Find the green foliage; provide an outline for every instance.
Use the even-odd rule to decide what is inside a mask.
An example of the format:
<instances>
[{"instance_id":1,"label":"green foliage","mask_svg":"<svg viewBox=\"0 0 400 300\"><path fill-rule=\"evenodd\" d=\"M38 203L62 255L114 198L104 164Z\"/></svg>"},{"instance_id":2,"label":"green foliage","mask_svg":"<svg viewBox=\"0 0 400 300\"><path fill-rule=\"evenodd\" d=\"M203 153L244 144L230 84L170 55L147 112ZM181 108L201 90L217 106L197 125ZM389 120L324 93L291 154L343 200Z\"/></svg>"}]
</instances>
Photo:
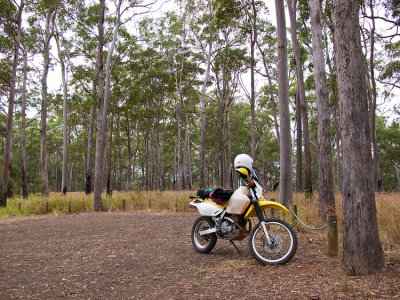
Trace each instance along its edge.
<instances>
[{"instance_id":1,"label":"green foliage","mask_svg":"<svg viewBox=\"0 0 400 300\"><path fill-rule=\"evenodd\" d=\"M400 123L397 121L393 121L389 124L385 118L376 118L376 132L377 136L379 153L380 165L381 172L383 179L383 189L385 190L392 191L396 189L396 183L394 175L394 165L400 166Z\"/></svg>"}]
</instances>

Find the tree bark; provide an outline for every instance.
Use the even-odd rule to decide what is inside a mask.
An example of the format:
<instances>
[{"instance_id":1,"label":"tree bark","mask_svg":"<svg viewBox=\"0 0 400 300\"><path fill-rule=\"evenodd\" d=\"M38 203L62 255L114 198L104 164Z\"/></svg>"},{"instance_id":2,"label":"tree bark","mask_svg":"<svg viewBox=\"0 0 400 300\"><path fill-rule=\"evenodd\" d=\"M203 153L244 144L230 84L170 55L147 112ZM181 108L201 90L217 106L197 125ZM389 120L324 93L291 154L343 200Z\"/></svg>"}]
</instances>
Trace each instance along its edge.
<instances>
[{"instance_id":1,"label":"tree bark","mask_svg":"<svg viewBox=\"0 0 400 300\"><path fill-rule=\"evenodd\" d=\"M27 62L27 53L28 52L24 51L24 65L23 86L22 90L21 117L22 118L21 125L21 137L22 141L21 150L21 181L23 197L24 199L28 199L28 188L26 172L26 93L27 73L28 69Z\"/></svg>"},{"instance_id":2,"label":"tree bark","mask_svg":"<svg viewBox=\"0 0 400 300\"><path fill-rule=\"evenodd\" d=\"M304 187L306 194L313 194L312 183L311 160L311 142L309 124L307 110L307 106L306 102L304 81L303 70L303 64L301 60L300 50L297 37L296 27L296 0L287 0L290 19L291 27L291 37L293 49L296 65L296 71L298 88L300 100L300 105L302 116L302 120L304 140Z\"/></svg>"},{"instance_id":3,"label":"tree bark","mask_svg":"<svg viewBox=\"0 0 400 300\"><path fill-rule=\"evenodd\" d=\"M205 176L206 178L205 157L205 146L206 124L206 91L208 82L210 77L211 65L212 44L210 41L207 56L207 67L205 76L202 88L201 97L201 118L200 141L199 165L199 186L201 189L206 187Z\"/></svg>"},{"instance_id":4,"label":"tree bark","mask_svg":"<svg viewBox=\"0 0 400 300\"><path fill-rule=\"evenodd\" d=\"M251 4L253 12L252 16L248 16L251 21L250 42L250 96L251 118L251 156L255 161L256 157L256 139L255 116L255 64L256 66L255 57L255 49L257 38L257 9L256 11L254 0L251 0Z\"/></svg>"},{"instance_id":5,"label":"tree bark","mask_svg":"<svg viewBox=\"0 0 400 300\"><path fill-rule=\"evenodd\" d=\"M130 191L132 190L132 181L133 183L132 176L132 142L130 125L129 114L130 113L126 112L125 120L126 126L125 125L127 140L127 149L128 157L127 176L127 190Z\"/></svg>"},{"instance_id":6,"label":"tree bark","mask_svg":"<svg viewBox=\"0 0 400 300\"><path fill-rule=\"evenodd\" d=\"M286 25L284 8L284 4L282 0L275 0L277 22L278 40L278 91L279 105L280 127L280 188L279 197L282 204L286 206L291 205L293 201L292 196L293 190L292 181L293 177L292 170L292 146L291 139L290 118L288 94L288 69L287 52L286 29Z\"/></svg>"},{"instance_id":7,"label":"tree bark","mask_svg":"<svg viewBox=\"0 0 400 300\"><path fill-rule=\"evenodd\" d=\"M95 106L93 103L90 107L89 117L88 124L88 136L87 149L86 162L85 187L85 193L89 195L92 191L92 183L93 169L92 159L93 137L93 128L94 114ZM93 98L96 99L96 87L97 85L95 80L94 79L92 90Z\"/></svg>"},{"instance_id":8,"label":"tree bark","mask_svg":"<svg viewBox=\"0 0 400 300\"><path fill-rule=\"evenodd\" d=\"M104 81L103 62L104 29L104 20L105 2L104 0L100 0L100 17L98 25L99 37L99 43L98 48L99 54L98 58L99 74L99 102L103 103L100 118L98 115L98 123L100 120L100 124L97 124L96 150L95 161L96 159L95 172L94 197L94 211L102 211L102 202L101 195L104 177L104 150L107 128L110 84L112 67L111 62L112 55L114 50L118 35L118 31L120 24L121 12L120 12L122 0L119 1L117 5L116 16L116 20L113 28L112 39L107 55L106 66L106 77ZM97 113L100 114L100 109Z\"/></svg>"},{"instance_id":9,"label":"tree bark","mask_svg":"<svg viewBox=\"0 0 400 300\"><path fill-rule=\"evenodd\" d=\"M68 144L68 135L67 112L67 95L68 85L66 81L66 71L64 59L64 55L62 54L60 42L59 32L55 35L57 47L61 68L61 73L63 89L63 142L62 165L62 176L61 191L64 196L67 192L67 185L68 187L67 178L67 172L68 166L67 167Z\"/></svg>"},{"instance_id":10,"label":"tree bark","mask_svg":"<svg viewBox=\"0 0 400 300\"><path fill-rule=\"evenodd\" d=\"M185 144L184 142L185 148L185 162L186 174L187 178L186 179L186 187L189 189L193 188L192 187L192 173L191 169L190 144L189 124L189 118L187 108L185 111ZM186 104L189 105L189 103Z\"/></svg>"},{"instance_id":11,"label":"tree bark","mask_svg":"<svg viewBox=\"0 0 400 300\"><path fill-rule=\"evenodd\" d=\"M343 172L342 161L342 156L341 137L341 133L339 125L339 116L335 116L335 121L334 119L335 124L336 136L335 141L336 145L336 149L337 169L337 183L339 191L342 193L343 189L343 183L342 185L343 179L342 181L343 175L342 177Z\"/></svg>"},{"instance_id":12,"label":"tree bark","mask_svg":"<svg viewBox=\"0 0 400 300\"><path fill-rule=\"evenodd\" d=\"M107 165L106 170L107 170L107 174L106 191L107 195L111 196L112 194L112 173L113 169L112 158L113 134L113 130L114 122L112 115L110 119L110 124L108 127L109 136L107 161ZM107 133L106 131L106 135L107 137Z\"/></svg>"},{"instance_id":13,"label":"tree bark","mask_svg":"<svg viewBox=\"0 0 400 300\"><path fill-rule=\"evenodd\" d=\"M41 162L40 166L41 174L41 181L42 187L41 189L42 195L48 197L49 195L49 181L48 177L47 156L47 79L50 61L49 51L50 49L50 42L52 35L50 27L50 23L53 16L54 11L50 9L47 13L46 20L45 37L43 49L43 72L41 81L42 89L41 118L40 141L40 158Z\"/></svg>"},{"instance_id":14,"label":"tree bark","mask_svg":"<svg viewBox=\"0 0 400 300\"><path fill-rule=\"evenodd\" d=\"M372 88L372 101L370 109L370 117L371 135L373 150L374 177L374 183L375 191L381 191L381 182L380 173L379 158L378 145L377 141L375 124L376 114L377 93L375 76L374 71L374 63L375 41L375 30L374 7L374 1L370 0L371 23L372 23L371 33L370 56L370 62L369 60L370 68L370 80Z\"/></svg>"},{"instance_id":15,"label":"tree bark","mask_svg":"<svg viewBox=\"0 0 400 300\"><path fill-rule=\"evenodd\" d=\"M310 4L311 16L312 41L314 72L314 78L316 89L317 106L318 128L318 186L319 208L319 215L321 219L325 219L328 214L335 212L335 205L333 179L332 174L331 155L330 126L330 118L329 99L326 75L322 37L321 14L320 7L320 0L311 0Z\"/></svg>"},{"instance_id":16,"label":"tree bark","mask_svg":"<svg viewBox=\"0 0 400 300\"><path fill-rule=\"evenodd\" d=\"M98 86L99 88L97 104L97 125L96 148L95 156L94 189L94 199L93 210L96 212L102 211L102 200L101 196L103 187L104 173L104 155L105 133L105 127L102 120L104 108L104 64L103 60L104 32L104 22L105 4L105 0L100 0L99 14L98 29L98 56L97 60L98 76Z\"/></svg>"},{"instance_id":17,"label":"tree bark","mask_svg":"<svg viewBox=\"0 0 400 300\"><path fill-rule=\"evenodd\" d=\"M177 130L177 186L177 190L180 191L184 188L184 171L182 159L182 151L181 147L182 139L181 129L182 125L181 116L181 110L183 102L182 80L183 66L184 68L183 61L184 59L183 56L180 63L181 65L180 71L178 77L178 69L176 69L176 88L178 93L177 105L176 108ZM176 68L179 66L176 64Z\"/></svg>"},{"instance_id":18,"label":"tree bark","mask_svg":"<svg viewBox=\"0 0 400 300\"><path fill-rule=\"evenodd\" d=\"M14 55L12 67L12 71L11 78L9 84L9 98L7 118L5 147L4 151L3 162L3 169L1 190L0 201L0 206L7 206L8 182L9 169L10 167L12 156L12 146L13 124L14 105L16 80L19 52L20 43L22 27L22 15L25 1L21 0L18 11L18 17L17 26L16 39L14 43Z\"/></svg>"},{"instance_id":19,"label":"tree bark","mask_svg":"<svg viewBox=\"0 0 400 300\"><path fill-rule=\"evenodd\" d=\"M367 88L365 77L367 72L361 46L359 19L359 0L333 0L334 48L336 60L337 79L339 95L343 150L343 265L348 275L364 275L383 271L385 266L383 252L380 241L376 216L376 207L374 189L373 168L371 154L370 131L368 112Z\"/></svg>"},{"instance_id":20,"label":"tree bark","mask_svg":"<svg viewBox=\"0 0 400 300\"><path fill-rule=\"evenodd\" d=\"M395 162L393 162L394 174L396 186L396 192L399 192L400 190L400 181L399 168Z\"/></svg>"},{"instance_id":21,"label":"tree bark","mask_svg":"<svg viewBox=\"0 0 400 300\"><path fill-rule=\"evenodd\" d=\"M302 124L301 113L300 104L299 93L297 92L295 97L296 103L296 121L297 125L296 154L296 192L300 193L301 192L303 191L302 176L303 167L302 166Z\"/></svg>"}]
</instances>

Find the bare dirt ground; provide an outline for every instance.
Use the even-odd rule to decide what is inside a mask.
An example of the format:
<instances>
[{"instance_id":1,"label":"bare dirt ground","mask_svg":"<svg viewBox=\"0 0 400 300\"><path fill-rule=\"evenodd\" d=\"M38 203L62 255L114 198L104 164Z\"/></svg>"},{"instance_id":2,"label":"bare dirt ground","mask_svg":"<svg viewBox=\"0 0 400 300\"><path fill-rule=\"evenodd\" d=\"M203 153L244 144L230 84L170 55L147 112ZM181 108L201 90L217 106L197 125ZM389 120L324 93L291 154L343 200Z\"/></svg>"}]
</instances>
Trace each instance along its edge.
<instances>
[{"instance_id":1,"label":"bare dirt ground","mask_svg":"<svg viewBox=\"0 0 400 300\"><path fill-rule=\"evenodd\" d=\"M378 275L351 277L345 276L340 267L340 258L328 258L325 254L325 233L305 231L298 233L299 246L294 260L283 266L262 266L253 259L248 248L248 239L236 243L242 254L240 254L226 241L219 240L213 251L207 255L196 253L192 246L190 236L191 226L198 215L190 213L116 213L80 214L12 219L0 221L0 299L208 299L400 299L400 260L389 254L386 255L387 273Z\"/></svg>"}]
</instances>

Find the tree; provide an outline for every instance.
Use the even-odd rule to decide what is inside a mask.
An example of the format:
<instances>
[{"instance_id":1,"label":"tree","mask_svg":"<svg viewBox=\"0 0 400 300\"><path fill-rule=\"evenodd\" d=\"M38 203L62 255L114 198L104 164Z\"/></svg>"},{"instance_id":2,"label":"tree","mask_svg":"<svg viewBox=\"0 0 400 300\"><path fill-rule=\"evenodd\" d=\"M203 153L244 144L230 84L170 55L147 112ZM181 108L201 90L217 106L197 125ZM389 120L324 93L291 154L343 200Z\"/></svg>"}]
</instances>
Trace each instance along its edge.
<instances>
[{"instance_id":1,"label":"tree","mask_svg":"<svg viewBox=\"0 0 400 300\"><path fill-rule=\"evenodd\" d=\"M44 32L42 53L43 57L43 71L41 81L41 106L40 149L40 166L42 185L42 195L49 196L49 183L47 149L47 119L48 101L47 80L50 62L50 41L53 35L54 20L56 16L56 10L52 3L48 3L48 6L44 5L43 9L46 17L45 22L45 28Z\"/></svg>"},{"instance_id":2,"label":"tree","mask_svg":"<svg viewBox=\"0 0 400 300\"><path fill-rule=\"evenodd\" d=\"M257 15L259 8L259 3L254 0L246 1L242 0L242 4L244 12L246 17L244 21L244 30L248 36L250 43L250 93L245 91L249 100L251 108L251 148L250 155L255 161L256 157L256 149L257 145L256 140L255 117L255 105L256 101L255 96L255 73L256 63L255 54L258 32L258 19Z\"/></svg>"},{"instance_id":3,"label":"tree","mask_svg":"<svg viewBox=\"0 0 400 300\"><path fill-rule=\"evenodd\" d=\"M314 77L316 90L318 125L318 181L319 213L320 217L325 218L328 213L335 211L335 204L333 183L331 162L330 119L329 99L326 75L322 38L321 15L320 8L320 0L312 0L310 3L311 15L312 37L313 60L314 68Z\"/></svg>"},{"instance_id":4,"label":"tree","mask_svg":"<svg viewBox=\"0 0 400 300\"><path fill-rule=\"evenodd\" d=\"M27 52L25 49L23 55L24 62L23 73L24 71L23 79L23 83L21 101L21 137L22 141L21 146L21 181L23 198L26 199L28 198L28 188L26 172L26 115L26 94L27 74L28 70L27 61Z\"/></svg>"},{"instance_id":5,"label":"tree","mask_svg":"<svg viewBox=\"0 0 400 300\"><path fill-rule=\"evenodd\" d=\"M280 127L280 190L279 194L280 202L284 205L291 205L293 200L292 197L293 190L292 183L292 150L290 124L289 102L288 95L289 86L288 85L288 71L287 52L286 29L286 25L283 0L275 0L277 22L278 42L277 46L278 52L278 91L279 105Z\"/></svg>"},{"instance_id":6,"label":"tree","mask_svg":"<svg viewBox=\"0 0 400 300\"><path fill-rule=\"evenodd\" d=\"M104 0L100 0L100 5L98 9L98 57L97 61L98 83L99 92L97 102L97 125L96 148L95 156L94 189L94 199L93 210L96 212L102 211L102 200L101 195L103 187L104 173L103 165L106 128L105 129L106 120L103 121L103 116L106 117L108 112L104 113L105 100L104 97L104 63L103 59L104 35L105 2Z\"/></svg>"},{"instance_id":7,"label":"tree","mask_svg":"<svg viewBox=\"0 0 400 300\"><path fill-rule=\"evenodd\" d=\"M63 142L62 165L62 175L61 192L65 195L67 192L67 167L68 141L68 137L67 110L68 84L66 78L65 54L61 49L60 34L62 37L62 33L59 32L57 24L55 26L56 30L56 34L55 36L58 53L60 63L61 67L61 72L63 91L63 106L62 104L63 110Z\"/></svg>"},{"instance_id":8,"label":"tree","mask_svg":"<svg viewBox=\"0 0 400 300\"><path fill-rule=\"evenodd\" d=\"M304 140L304 181L305 179L304 186L306 194L312 194L312 184L311 161L311 142L309 124L307 110L304 81L303 70L303 65L300 53L300 48L297 37L296 26L296 4L297 0L287 0L291 26L291 37L296 66L296 71L298 88L298 92L300 107L303 130L302 129Z\"/></svg>"},{"instance_id":9,"label":"tree","mask_svg":"<svg viewBox=\"0 0 400 300\"><path fill-rule=\"evenodd\" d=\"M334 0L333 7L334 44L340 107L339 105L341 123L343 146L343 263L348 275L361 275L381 272L384 268L384 258L379 236L376 215L376 209L373 179L373 168L371 154L370 131L368 112L368 105L365 61L362 53L359 22L359 1Z\"/></svg>"},{"instance_id":10,"label":"tree","mask_svg":"<svg viewBox=\"0 0 400 300\"><path fill-rule=\"evenodd\" d=\"M3 169L0 202L0 206L7 206L8 183L9 169L12 156L12 140L13 130L14 108L14 102L16 90L16 82L18 62L19 53L22 28L22 14L24 9L25 1L21 0L16 15L12 15L5 16L6 20L7 20L5 25L8 26L12 36L11 38L14 39L13 46L13 61L11 71L11 75L9 79L1 76L2 80L6 81L9 87L9 96L6 131L6 140L3 161ZM16 8L12 5L8 11L12 11Z\"/></svg>"},{"instance_id":11,"label":"tree","mask_svg":"<svg viewBox=\"0 0 400 300\"><path fill-rule=\"evenodd\" d=\"M206 130L206 98L207 88L210 84L211 65L213 60L213 58L220 48L217 47L218 31L219 33L214 10L215 2L207 0L203 1L196 0L196 1L191 0L187 2L186 10L190 16L190 31L193 35L192 44L203 57L206 71L204 77L201 92L201 112L200 139L199 162L199 188L206 188L205 148Z\"/></svg>"}]
</instances>

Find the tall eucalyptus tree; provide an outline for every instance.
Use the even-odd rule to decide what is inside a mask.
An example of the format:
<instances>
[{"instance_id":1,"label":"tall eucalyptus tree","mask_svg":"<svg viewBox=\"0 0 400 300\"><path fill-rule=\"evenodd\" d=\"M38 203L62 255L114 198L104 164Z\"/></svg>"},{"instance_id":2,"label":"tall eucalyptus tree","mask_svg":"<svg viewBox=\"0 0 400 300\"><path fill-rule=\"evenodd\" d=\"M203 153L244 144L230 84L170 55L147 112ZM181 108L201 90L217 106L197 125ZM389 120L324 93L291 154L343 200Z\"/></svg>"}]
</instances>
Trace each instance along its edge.
<instances>
[{"instance_id":1,"label":"tall eucalyptus tree","mask_svg":"<svg viewBox=\"0 0 400 300\"><path fill-rule=\"evenodd\" d=\"M306 194L312 194L312 183L311 160L311 141L309 125L305 92L303 69L303 64L300 52L300 48L297 36L296 13L296 6L297 0L287 0L290 20L291 28L291 37L296 66L297 81L300 107L303 128L302 129L304 140L304 186Z\"/></svg>"},{"instance_id":2,"label":"tall eucalyptus tree","mask_svg":"<svg viewBox=\"0 0 400 300\"><path fill-rule=\"evenodd\" d=\"M13 60L11 70L11 74L8 79L8 74L1 74L0 79L6 82L9 89L8 106L6 130L6 137L3 161L3 169L0 200L0 206L7 206L8 183L9 169L12 156L12 140L13 130L14 108L14 103L16 91L16 84L18 61L20 50L20 45L22 29L22 16L25 4L24 0L21 0L19 5L15 5L9 2L9 9L4 11L0 15L3 20L2 25L5 27L3 32L8 32L12 41L12 52Z\"/></svg>"},{"instance_id":3,"label":"tall eucalyptus tree","mask_svg":"<svg viewBox=\"0 0 400 300\"><path fill-rule=\"evenodd\" d=\"M42 53L43 57L43 71L41 81L41 109L40 150L40 166L42 185L42 195L49 196L49 183L48 168L47 145L47 122L48 100L48 88L47 84L49 68L50 64L50 42L53 36L54 30L54 23L57 12L56 8L54 3L47 3L47 5L43 3L43 7L39 7L42 11L45 17L45 27L44 32Z\"/></svg>"},{"instance_id":4,"label":"tall eucalyptus tree","mask_svg":"<svg viewBox=\"0 0 400 300\"><path fill-rule=\"evenodd\" d=\"M67 194L67 173L68 165L67 167L68 144L68 127L67 118L68 114L67 110L68 92L68 84L66 76L67 76L66 63L65 64L66 53L67 49L64 48L64 51L61 47L62 32L58 29L59 27L57 23L61 21L59 17L55 24L55 37L60 65L61 67L61 74L63 90L63 100L62 104L63 110L63 141L62 164L62 170L61 191L63 194ZM58 15L60 18L60 13Z\"/></svg>"},{"instance_id":5,"label":"tall eucalyptus tree","mask_svg":"<svg viewBox=\"0 0 400 300\"><path fill-rule=\"evenodd\" d=\"M288 81L287 41L286 40L286 24L283 0L275 0L277 23L278 41L277 45L278 53L278 91L279 105L280 127L280 184L279 201L285 205L291 205L293 201L292 197L293 193L292 180L293 176L292 171L292 149L290 125L290 118L288 92L289 88Z\"/></svg>"},{"instance_id":6,"label":"tall eucalyptus tree","mask_svg":"<svg viewBox=\"0 0 400 300\"><path fill-rule=\"evenodd\" d=\"M351 275L364 275L383 271L385 266L383 251L380 241L376 215L376 209L371 151L369 118L368 117L368 104L366 78L366 66L362 51L361 44L359 21L360 2L356 0L333 0L334 47L336 62L337 78L340 106L339 104L343 145L343 265L347 273Z\"/></svg>"},{"instance_id":7,"label":"tall eucalyptus tree","mask_svg":"<svg viewBox=\"0 0 400 300\"><path fill-rule=\"evenodd\" d=\"M220 47L218 44L218 29L215 11L216 1L199 1L190 0L186 2L186 9L190 21L189 28L191 37L189 41L197 52L201 54L203 58L205 66L205 72L201 92L201 110L200 133L199 166L199 188L206 188L205 146L206 128L206 99L207 89L210 84L211 72L211 66L216 53L219 51Z\"/></svg>"},{"instance_id":8,"label":"tall eucalyptus tree","mask_svg":"<svg viewBox=\"0 0 400 300\"><path fill-rule=\"evenodd\" d=\"M330 119L329 97L328 93L322 37L320 2L319 0L311 0L310 4L311 14L313 60L314 70L314 77L316 90L317 106L318 128L318 181L319 215L324 218L327 214L335 211L335 204L331 162Z\"/></svg>"}]
</instances>

